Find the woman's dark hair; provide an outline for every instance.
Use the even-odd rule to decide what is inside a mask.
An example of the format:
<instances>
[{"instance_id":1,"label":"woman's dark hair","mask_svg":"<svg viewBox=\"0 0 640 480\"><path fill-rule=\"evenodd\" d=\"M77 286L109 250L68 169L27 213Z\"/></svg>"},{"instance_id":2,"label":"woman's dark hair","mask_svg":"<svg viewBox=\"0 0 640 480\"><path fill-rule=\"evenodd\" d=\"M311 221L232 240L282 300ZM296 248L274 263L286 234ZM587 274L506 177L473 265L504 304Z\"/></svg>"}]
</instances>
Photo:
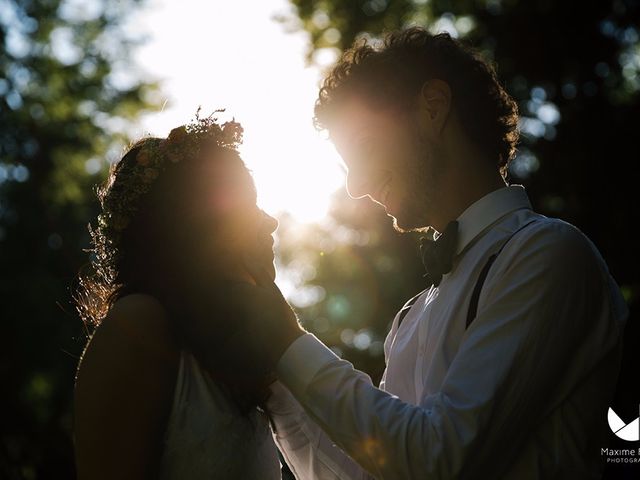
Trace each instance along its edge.
<instances>
[{"instance_id":1,"label":"woman's dark hair","mask_svg":"<svg viewBox=\"0 0 640 480\"><path fill-rule=\"evenodd\" d=\"M101 209L95 225L89 226L92 242L92 260L87 270L80 275L80 285L77 305L81 318L88 324L97 326L117 299L130 292L159 288L153 273L177 273L174 269L184 264L184 255L191 250L184 249L201 240L202 229L216 220L211 211L204 208L205 198L212 191L223 186L215 184L233 177L247 189L249 195L255 196L254 182L236 150L242 139L242 126L235 121L219 125L214 117L200 118L197 114L195 123L173 129L166 139L148 137L134 143L117 163L113 165L105 182L97 191ZM230 175L223 180L202 175L202 169L212 162L223 164ZM207 212L209 222L204 222L197 212ZM175 277L169 276L163 280L172 281Z\"/></svg>"},{"instance_id":2,"label":"woman's dark hair","mask_svg":"<svg viewBox=\"0 0 640 480\"><path fill-rule=\"evenodd\" d=\"M127 294L144 293L154 296L168 312L178 344L200 358L206 348L209 361L213 352L221 351L225 341L239 328L222 295L215 294L225 283L223 268L208 257L205 265L199 253L211 247L212 238L224 245L223 227L234 220L234 209L215 209L211 199L221 195L240 195L255 203L256 193L252 177L235 148L241 141L242 127L234 121L219 125L210 117L189 126L174 128L168 138L145 138L132 145L119 162L113 166L105 183L98 190L101 210L95 225L89 227L92 239L91 262L80 275L76 299L78 312L86 324L96 327L101 322L116 301ZM263 392L248 391L252 386L238 384L234 379L243 377L242 372L234 372L233 367L220 358L213 376L227 386L238 406L245 412L258 404ZM216 338L208 338L208 345L200 345L192 332L205 322L215 324Z\"/></svg>"},{"instance_id":3,"label":"woman's dark hair","mask_svg":"<svg viewBox=\"0 0 640 480\"><path fill-rule=\"evenodd\" d=\"M446 33L434 35L421 28L415 27L387 35L381 47L377 48L363 40L347 50L325 79L315 105L314 123L318 129L330 129L334 119L346 98L357 95L372 105L382 107L392 107L408 111L412 109L424 83L430 79L439 79L445 81L451 89L453 106L469 139L479 147L488 158L496 159L498 168L505 174L508 164L514 156L519 135L517 130L518 116L517 105L500 85L493 67L478 54Z\"/></svg>"}]
</instances>

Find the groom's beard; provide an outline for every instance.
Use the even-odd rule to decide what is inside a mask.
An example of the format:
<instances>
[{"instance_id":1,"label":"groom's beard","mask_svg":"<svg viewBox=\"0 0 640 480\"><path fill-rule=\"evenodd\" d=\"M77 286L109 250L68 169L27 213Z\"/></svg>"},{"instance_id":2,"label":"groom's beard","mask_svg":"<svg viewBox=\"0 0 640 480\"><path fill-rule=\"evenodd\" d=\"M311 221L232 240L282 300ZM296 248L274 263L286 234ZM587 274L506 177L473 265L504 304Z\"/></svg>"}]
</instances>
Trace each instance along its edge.
<instances>
[{"instance_id":1,"label":"groom's beard","mask_svg":"<svg viewBox=\"0 0 640 480\"><path fill-rule=\"evenodd\" d=\"M405 167L405 195L399 209L398 217L394 217L393 225L396 230L402 233L417 231L423 231L430 226L433 211L437 206L442 176L446 168L446 158L441 150L427 141L416 128L414 134L415 142L411 161Z\"/></svg>"}]
</instances>

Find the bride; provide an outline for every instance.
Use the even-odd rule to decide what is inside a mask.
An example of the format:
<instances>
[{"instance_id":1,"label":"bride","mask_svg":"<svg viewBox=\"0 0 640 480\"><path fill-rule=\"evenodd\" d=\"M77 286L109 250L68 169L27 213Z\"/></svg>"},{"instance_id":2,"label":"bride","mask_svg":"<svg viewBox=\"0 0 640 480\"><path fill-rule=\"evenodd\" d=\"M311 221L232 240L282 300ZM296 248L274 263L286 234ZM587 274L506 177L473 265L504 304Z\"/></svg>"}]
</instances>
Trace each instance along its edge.
<instances>
[{"instance_id":1,"label":"bride","mask_svg":"<svg viewBox=\"0 0 640 480\"><path fill-rule=\"evenodd\" d=\"M74 422L78 479L138 479L149 478L178 479L265 479L280 478L280 466L266 416L261 406L267 397L270 374L225 361L225 353L234 347L233 339L243 328L242 318L234 317L234 305L226 292L233 283L253 281L246 269L246 257L275 277L272 234L278 222L256 207L256 191L250 174L236 151L242 135L241 125L231 121L220 125L214 117L201 118L197 115L193 124L173 129L167 139L146 138L133 145L113 169L105 186L98 191L102 209L95 227L91 228L93 253L90 271L82 275L77 300L80 314L95 330L83 353L76 376ZM214 344L199 345L198 331L212 326L218 331Z\"/></svg>"}]
</instances>

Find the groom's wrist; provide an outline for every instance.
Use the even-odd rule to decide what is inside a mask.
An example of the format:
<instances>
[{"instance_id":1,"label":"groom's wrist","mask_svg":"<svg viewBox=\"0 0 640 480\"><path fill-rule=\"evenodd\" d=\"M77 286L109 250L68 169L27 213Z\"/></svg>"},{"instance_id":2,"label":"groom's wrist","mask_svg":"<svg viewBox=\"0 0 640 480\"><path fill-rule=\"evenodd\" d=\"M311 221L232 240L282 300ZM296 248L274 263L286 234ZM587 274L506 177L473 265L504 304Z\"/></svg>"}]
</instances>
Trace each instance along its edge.
<instances>
[{"instance_id":1,"label":"groom's wrist","mask_svg":"<svg viewBox=\"0 0 640 480\"><path fill-rule=\"evenodd\" d=\"M340 358L311 333L306 333L295 341L284 353L274 368L278 378L297 399L301 404L306 405L306 396L307 388L313 380L318 372L331 363L340 362Z\"/></svg>"},{"instance_id":2,"label":"groom's wrist","mask_svg":"<svg viewBox=\"0 0 640 480\"><path fill-rule=\"evenodd\" d=\"M281 332L278 332L278 337L275 342L272 352L272 358L271 358L273 365L276 365L287 349L299 338L307 332L298 324Z\"/></svg>"}]
</instances>

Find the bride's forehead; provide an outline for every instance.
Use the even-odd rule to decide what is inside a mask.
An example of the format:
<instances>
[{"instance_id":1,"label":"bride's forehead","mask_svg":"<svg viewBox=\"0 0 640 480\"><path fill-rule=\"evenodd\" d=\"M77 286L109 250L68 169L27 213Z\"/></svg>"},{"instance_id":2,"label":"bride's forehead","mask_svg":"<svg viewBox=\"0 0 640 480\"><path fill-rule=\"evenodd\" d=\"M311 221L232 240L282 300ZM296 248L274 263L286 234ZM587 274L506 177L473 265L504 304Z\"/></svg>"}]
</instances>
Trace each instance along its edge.
<instances>
[{"instance_id":1,"label":"bride's forehead","mask_svg":"<svg viewBox=\"0 0 640 480\"><path fill-rule=\"evenodd\" d=\"M246 188L253 189L254 185L253 178L239 156L210 156L204 158L193 172L194 180L199 183L202 182L213 186L217 185L222 186L227 185L231 185L239 189Z\"/></svg>"},{"instance_id":2,"label":"bride's forehead","mask_svg":"<svg viewBox=\"0 0 640 480\"><path fill-rule=\"evenodd\" d=\"M205 197L207 202L212 206L218 206L223 209L246 209L256 207L257 196L253 180L247 170L216 166L211 168L209 178L202 178L202 184L203 191L201 192Z\"/></svg>"}]
</instances>

